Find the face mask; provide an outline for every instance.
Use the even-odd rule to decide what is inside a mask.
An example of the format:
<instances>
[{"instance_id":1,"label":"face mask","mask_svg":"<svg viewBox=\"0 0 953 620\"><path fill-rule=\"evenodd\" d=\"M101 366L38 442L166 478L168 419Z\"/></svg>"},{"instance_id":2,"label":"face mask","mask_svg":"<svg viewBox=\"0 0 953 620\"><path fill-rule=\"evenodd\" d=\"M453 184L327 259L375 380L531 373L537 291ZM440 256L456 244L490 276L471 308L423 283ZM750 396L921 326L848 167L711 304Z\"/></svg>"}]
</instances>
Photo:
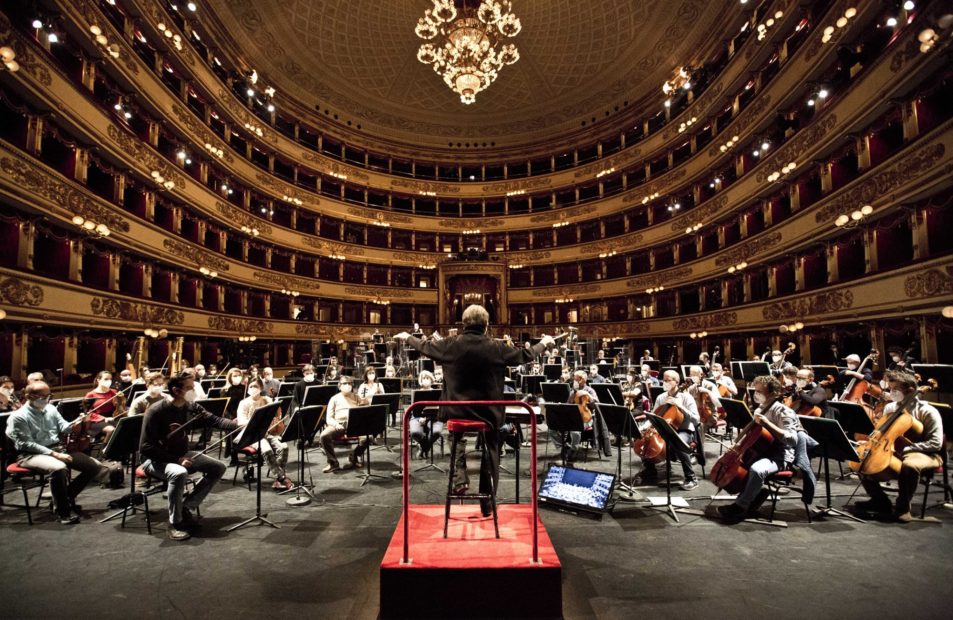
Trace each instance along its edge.
<instances>
[{"instance_id":1,"label":"face mask","mask_svg":"<svg viewBox=\"0 0 953 620\"><path fill-rule=\"evenodd\" d=\"M425 379L420 382L420 383L423 388L428 388L432 385L432 381L429 379Z\"/></svg>"},{"instance_id":2,"label":"face mask","mask_svg":"<svg viewBox=\"0 0 953 620\"><path fill-rule=\"evenodd\" d=\"M273 374L266 374L262 376L264 379L269 381L273 379Z\"/></svg>"},{"instance_id":3,"label":"face mask","mask_svg":"<svg viewBox=\"0 0 953 620\"><path fill-rule=\"evenodd\" d=\"M340 391L345 394L347 394L351 392L353 387L349 384L342 384L340 387Z\"/></svg>"},{"instance_id":4,"label":"face mask","mask_svg":"<svg viewBox=\"0 0 953 620\"><path fill-rule=\"evenodd\" d=\"M13 390L14 389L3 387L5 388L0 388L0 394L2 394L6 397L8 398L12 396Z\"/></svg>"},{"instance_id":5,"label":"face mask","mask_svg":"<svg viewBox=\"0 0 953 620\"><path fill-rule=\"evenodd\" d=\"M796 382L797 387L802 389L805 388L808 382L804 379L798 379Z\"/></svg>"},{"instance_id":6,"label":"face mask","mask_svg":"<svg viewBox=\"0 0 953 620\"><path fill-rule=\"evenodd\" d=\"M574 390L578 390L580 388L580 384L578 381L574 381L572 385Z\"/></svg>"},{"instance_id":7,"label":"face mask","mask_svg":"<svg viewBox=\"0 0 953 620\"><path fill-rule=\"evenodd\" d=\"M715 379L721 378L723 374L723 372L721 371L714 371L712 374Z\"/></svg>"},{"instance_id":8,"label":"face mask","mask_svg":"<svg viewBox=\"0 0 953 620\"><path fill-rule=\"evenodd\" d=\"M308 373L310 374L305 374L302 379L306 382L313 382L315 378L315 376L316 375Z\"/></svg>"},{"instance_id":9,"label":"face mask","mask_svg":"<svg viewBox=\"0 0 953 620\"><path fill-rule=\"evenodd\" d=\"M890 390L889 395L891 400L898 403L903 401L906 397L906 395L903 391L899 390Z\"/></svg>"},{"instance_id":10,"label":"face mask","mask_svg":"<svg viewBox=\"0 0 953 620\"><path fill-rule=\"evenodd\" d=\"M755 392L753 397L755 402L760 405L762 405L767 401L767 397L764 393Z\"/></svg>"},{"instance_id":11,"label":"face mask","mask_svg":"<svg viewBox=\"0 0 953 620\"><path fill-rule=\"evenodd\" d=\"M388 378L393 378L395 375L394 371L390 370L388 370L385 375Z\"/></svg>"},{"instance_id":12,"label":"face mask","mask_svg":"<svg viewBox=\"0 0 953 620\"><path fill-rule=\"evenodd\" d=\"M121 375L119 380L123 383L128 383L132 381L131 376L125 375Z\"/></svg>"},{"instance_id":13,"label":"face mask","mask_svg":"<svg viewBox=\"0 0 953 620\"><path fill-rule=\"evenodd\" d=\"M48 397L43 397L34 399L31 403L31 407L35 409L40 410L44 409L49 404L51 399L47 396Z\"/></svg>"},{"instance_id":14,"label":"face mask","mask_svg":"<svg viewBox=\"0 0 953 620\"><path fill-rule=\"evenodd\" d=\"M697 376L692 376L691 379L694 384L699 384L701 381L701 377Z\"/></svg>"},{"instance_id":15,"label":"face mask","mask_svg":"<svg viewBox=\"0 0 953 620\"><path fill-rule=\"evenodd\" d=\"M853 371L857 369L859 365L855 363L849 363L848 365L848 369Z\"/></svg>"},{"instance_id":16,"label":"face mask","mask_svg":"<svg viewBox=\"0 0 953 620\"><path fill-rule=\"evenodd\" d=\"M156 397L160 395L163 389L161 385L153 385L148 388L149 396Z\"/></svg>"},{"instance_id":17,"label":"face mask","mask_svg":"<svg viewBox=\"0 0 953 620\"><path fill-rule=\"evenodd\" d=\"M634 383L635 381L635 377L632 375L628 375L627 377L627 381L630 383Z\"/></svg>"},{"instance_id":18,"label":"face mask","mask_svg":"<svg viewBox=\"0 0 953 620\"><path fill-rule=\"evenodd\" d=\"M196 392L193 388L184 393L183 397L186 401L190 403L194 402L197 398Z\"/></svg>"},{"instance_id":19,"label":"face mask","mask_svg":"<svg viewBox=\"0 0 953 620\"><path fill-rule=\"evenodd\" d=\"M376 379L376 375L373 373L371 373L367 375L367 379L370 381L374 381Z\"/></svg>"},{"instance_id":20,"label":"face mask","mask_svg":"<svg viewBox=\"0 0 953 620\"><path fill-rule=\"evenodd\" d=\"M112 380L103 380L99 382L99 387L102 389L106 390L110 388L112 384Z\"/></svg>"},{"instance_id":21,"label":"face mask","mask_svg":"<svg viewBox=\"0 0 953 620\"><path fill-rule=\"evenodd\" d=\"M786 377L784 377L783 380L785 386L789 386L793 384L793 381L790 379Z\"/></svg>"},{"instance_id":22,"label":"face mask","mask_svg":"<svg viewBox=\"0 0 953 620\"><path fill-rule=\"evenodd\" d=\"M772 360L776 363L781 361L782 357L778 355L773 355L772 358Z\"/></svg>"},{"instance_id":23,"label":"face mask","mask_svg":"<svg viewBox=\"0 0 953 620\"><path fill-rule=\"evenodd\" d=\"M893 362L897 363L901 361L901 360L900 356L894 355L892 358Z\"/></svg>"},{"instance_id":24,"label":"face mask","mask_svg":"<svg viewBox=\"0 0 953 620\"><path fill-rule=\"evenodd\" d=\"M259 396L261 392L260 388L256 387L252 387L248 388L248 395L253 398Z\"/></svg>"},{"instance_id":25,"label":"face mask","mask_svg":"<svg viewBox=\"0 0 953 620\"><path fill-rule=\"evenodd\" d=\"M232 386L233 385L240 385L241 383L241 377L236 376L231 379Z\"/></svg>"},{"instance_id":26,"label":"face mask","mask_svg":"<svg viewBox=\"0 0 953 620\"><path fill-rule=\"evenodd\" d=\"M663 385L663 389L667 392L674 390L676 387L676 383L672 381L664 381L662 385Z\"/></svg>"},{"instance_id":27,"label":"face mask","mask_svg":"<svg viewBox=\"0 0 953 620\"><path fill-rule=\"evenodd\" d=\"M202 378L206 376L206 371L204 370L200 370L196 372L196 373L199 378Z\"/></svg>"}]
</instances>

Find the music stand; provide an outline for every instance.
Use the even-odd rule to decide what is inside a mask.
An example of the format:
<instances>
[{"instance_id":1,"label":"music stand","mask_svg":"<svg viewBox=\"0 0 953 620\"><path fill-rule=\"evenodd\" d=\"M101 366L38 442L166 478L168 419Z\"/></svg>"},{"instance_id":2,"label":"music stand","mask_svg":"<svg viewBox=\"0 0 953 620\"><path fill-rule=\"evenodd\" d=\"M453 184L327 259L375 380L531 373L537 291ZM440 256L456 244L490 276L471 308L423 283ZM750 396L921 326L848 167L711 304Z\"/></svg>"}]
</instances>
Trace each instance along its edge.
<instances>
[{"instance_id":1,"label":"music stand","mask_svg":"<svg viewBox=\"0 0 953 620\"><path fill-rule=\"evenodd\" d=\"M953 385L953 365L945 364L926 364L918 363L912 365L912 370L921 376L921 384L926 384L930 379L934 379L940 387L940 392L947 392L951 391L948 386Z\"/></svg>"},{"instance_id":2,"label":"music stand","mask_svg":"<svg viewBox=\"0 0 953 620\"><path fill-rule=\"evenodd\" d=\"M821 510L826 515L833 515L853 520L862 523L866 523L866 521L832 506L832 499L829 468L829 459L833 458L839 462L847 460L857 462L861 460L838 420L811 416L798 416L801 424L810 437L819 443L823 463L825 487L827 506Z\"/></svg>"},{"instance_id":3,"label":"music stand","mask_svg":"<svg viewBox=\"0 0 953 620\"><path fill-rule=\"evenodd\" d=\"M306 388L301 407L320 406L326 406L332 397L340 391L337 385L311 385Z\"/></svg>"},{"instance_id":4,"label":"music stand","mask_svg":"<svg viewBox=\"0 0 953 620\"><path fill-rule=\"evenodd\" d=\"M63 399L56 403L56 407L61 416L68 422L72 422L77 419L82 412L82 408L83 398L69 398L67 399Z\"/></svg>"},{"instance_id":5,"label":"music stand","mask_svg":"<svg viewBox=\"0 0 953 620\"><path fill-rule=\"evenodd\" d=\"M657 508L664 507L676 522L680 522L676 513L681 512L688 513L688 502L682 497L671 498L671 472L674 461L673 454L677 451L691 454L692 448L684 442L676 430L664 418L647 412L646 418L655 428L666 444L666 497L649 497L652 507Z\"/></svg>"},{"instance_id":6,"label":"music stand","mask_svg":"<svg viewBox=\"0 0 953 620\"><path fill-rule=\"evenodd\" d=\"M561 458L563 467L567 465L568 441L570 432L584 432L584 426L578 406L574 404L556 403L546 403L544 410L545 417L548 429L562 434L562 443Z\"/></svg>"},{"instance_id":7,"label":"music stand","mask_svg":"<svg viewBox=\"0 0 953 620\"><path fill-rule=\"evenodd\" d=\"M653 406L659 396L665 392L664 388L660 385L648 385L649 395L651 401Z\"/></svg>"},{"instance_id":8,"label":"music stand","mask_svg":"<svg viewBox=\"0 0 953 620\"><path fill-rule=\"evenodd\" d=\"M591 386L596 393L600 403L616 405L623 405L624 399L620 384L606 382L608 383L591 384Z\"/></svg>"},{"instance_id":9,"label":"music stand","mask_svg":"<svg viewBox=\"0 0 953 620\"><path fill-rule=\"evenodd\" d=\"M744 429L752 420L753 416L747 405L744 401L735 399L721 398L720 401L726 413L726 422L730 428Z\"/></svg>"},{"instance_id":10,"label":"music stand","mask_svg":"<svg viewBox=\"0 0 953 620\"><path fill-rule=\"evenodd\" d=\"M308 467L310 485L304 482L305 469L307 462L305 445L307 440L314 435L325 412L327 406L298 407L287 424L281 438L282 442L296 441L298 453L298 482L292 488L281 491L279 495L295 492L295 497L289 499L286 503L291 506L303 506L309 504L315 497L312 491L314 487L313 480L310 476L310 467ZM302 497L302 489L308 497Z\"/></svg>"},{"instance_id":11,"label":"music stand","mask_svg":"<svg viewBox=\"0 0 953 620\"><path fill-rule=\"evenodd\" d=\"M127 398L127 402L130 403L139 395L147 391L148 387L145 383L135 383L130 386L130 390Z\"/></svg>"},{"instance_id":12,"label":"music stand","mask_svg":"<svg viewBox=\"0 0 953 620\"><path fill-rule=\"evenodd\" d=\"M278 397L293 396L295 384L298 382L294 381L287 381L279 384Z\"/></svg>"},{"instance_id":13,"label":"music stand","mask_svg":"<svg viewBox=\"0 0 953 620\"><path fill-rule=\"evenodd\" d=\"M539 395L541 392L540 384L544 381L545 377L544 375L521 375L521 391L525 394L530 394Z\"/></svg>"},{"instance_id":14,"label":"music stand","mask_svg":"<svg viewBox=\"0 0 953 620\"><path fill-rule=\"evenodd\" d=\"M199 405L211 413L219 417L225 417L225 413L230 399L229 397L217 397L196 400L194 404ZM211 439L213 430L211 426L200 430L202 434L198 443L204 447ZM220 440L218 448L219 457L221 457L223 446ZM193 425L189 430L190 439L196 429Z\"/></svg>"},{"instance_id":15,"label":"music stand","mask_svg":"<svg viewBox=\"0 0 953 620\"><path fill-rule=\"evenodd\" d=\"M386 393L400 393L402 389L402 380L398 377L383 377L378 380L384 388Z\"/></svg>"},{"instance_id":16,"label":"music stand","mask_svg":"<svg viewBox=\"0 0 953 620\"><path fill-rule=\"evenodd\" d=\"M371 473L371 458L370 441L372 437L383 433L385 429L388 411L388 405L378 404L351 408L348 412L348 417L345 434L351 437L357 437L364 436L368 444L365 455L366 472L358 475L362 478L361 487L373 478L388 479L388 477Z\"/></svg>"},{"instance_id":17,"label":"music stand","mask_svg":"<svg viewBox=\"0 0 953 620\"><path fill-rule=\"evenodd\" d=\"M629 501L634 501L641 498L634 495L638 493L633 487L622 480L622 461L623 439L634 441L642 436L632 414L626 406L605 404L600 402L596 406L603 418L610 433L614 434L618 440L617 451L617 469L618 485L617 490L622 490L626 492L624 497L620 498ZM629 449L629 472L631 480L632 450Z\"/></svg>"},{"instance_id":18,"label":"music stand","mask_svg":"<svg viewBox=\"0 0 953 620\"><path fill-rule=\"evenodd\" d=\"M386 392L383 394L377 394L371 397L370 405L385 405L388 410L388 414L392 425L396 424L396 419L399 408L401 396L400 392ZM388 440L386 424L383 435L384 439L384 448L389 452L393 452L387 441Z\"/></svg>"},{"instance_id":19,"label":"music stand","mask_svg":"<svg viewBox=\"0 0 953 620\"><path fill-rule=\"evenodd\" d=\"M846 433L856 439L857 435L869 435L874 429L874 425L864 408L860 405L855 403L842 401L828 401L828 404L835 409L835 418Z\"/></svg>"},{"instance_id":20,"label":"music stand","mask_svg":"<svg viewBox=\"0 0 953 620\"><path fill-rule=\"evenodd\" d=\"M235 441L233 449L237 451L249 446L254 446L256 450L257 473L256 478L256 510L255 515L240 523L225 529L229 532L253 523L260 525L264 524L276 529L280 529L280 527L267 519L267 513L262 514L261 507L262 473L263 460L262 451L258 445L267 435L276 413L280 412L280 403L272 402L254 411L239 440Z\"/></svg>"},{"instance_id":21,"label":"music stand","mask_svg":"<svg viewBox=\"0 0 953 620\"><path fill-rule=\"evenodd\" d=\"M553 382L558 381L561 375L562 371L562 364L544 364L543 369L543 373L547 381L551 381Z\"/></svg>"},{"instance_id":22,"label":"music stand","mask_svg":"<svg viewBox=\"0 0 953 620\"><path fill-rule=\"evenodd\" d=\"M567 403L571 393L571 389L569 384L562 382L543 382L539 384L542 392L543 399L548 403Z\"/></svg>"},{"instance_id":23,"label":"music stand","mask_svg":"<svg viewBox=\"0 0 953 620\"><path fill-rule=\"evenodd\" d=\"M751 382L755 378L759 376L771 376L769 363L761 361L731 361L731 376L735 378L740 378L747 383Z\"/></svg>"},{"instance_id":24,"label":"music stand","mask_svg":"<svg viewBox=\"0 0 953 620\"><path fill-rule=\"evenodd\" d=\"M146 518L147 531L151 535L151 522L148 504L148 494L143 491L136 492L136 467L139 461L139 447L144 415L125 416L119 419L114 430L102 452L102 458L119 462L128 457L130 469L130 486L128 495L117 500L123 504L123 508L99 521L103 523L122 517L121 527L124 528L127 515L134 514L139 511L143 512ZM138 508L136 500L141 498L142 508Z\"/></svg>"}]
</instances>

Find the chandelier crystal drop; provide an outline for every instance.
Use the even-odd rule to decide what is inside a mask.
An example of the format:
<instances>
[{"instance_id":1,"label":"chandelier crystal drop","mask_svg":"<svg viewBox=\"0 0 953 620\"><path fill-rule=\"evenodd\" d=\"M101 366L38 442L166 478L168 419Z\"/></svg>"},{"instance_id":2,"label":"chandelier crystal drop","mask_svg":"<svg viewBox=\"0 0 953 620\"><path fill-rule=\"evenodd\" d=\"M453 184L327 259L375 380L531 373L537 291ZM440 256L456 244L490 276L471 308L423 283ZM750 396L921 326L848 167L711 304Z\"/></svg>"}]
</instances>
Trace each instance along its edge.
<instances>
[{"instance_id":1,"label":"chandelier crystal drop","mask_svg":"<svg viewBox=\"0 0 953 620\"><path fill-rule=\"evenodd\" d=\"M419 38L429 41L419 47L417 57L420 62L431 65L436 73L442 76L449 88L459 94L462 104L473 104L477 93L485 89L496 80L502 67L519 61L519 51L513 43L501 43L505 39L514 37L521 31L521 21L511 12L512 8L510 0L483 0L479 2L463 0L433 0L433 8L427 9L416 25L415 32Z\"/></svg>"}]
</instances>

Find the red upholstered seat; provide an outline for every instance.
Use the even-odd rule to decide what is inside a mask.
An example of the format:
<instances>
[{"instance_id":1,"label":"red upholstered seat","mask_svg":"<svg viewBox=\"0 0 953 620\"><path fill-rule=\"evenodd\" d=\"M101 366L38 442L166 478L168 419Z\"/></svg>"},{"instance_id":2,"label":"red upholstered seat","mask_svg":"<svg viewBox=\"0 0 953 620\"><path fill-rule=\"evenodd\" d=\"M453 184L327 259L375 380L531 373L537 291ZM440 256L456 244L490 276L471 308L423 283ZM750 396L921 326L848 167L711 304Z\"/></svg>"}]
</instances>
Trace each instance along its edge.
<instances>
[{"instance_id":1,"label":"red upholstered seat","mask_svg":"<svg viewBox=\"0 0 953 620\"><path fill-rule=\"evenodd\" d=\"M142 467L143 466L138 466L137 468L136 466L135 474L137 478L141 478L144 479L148 478L148 475Z\"/></svg>"},{"instance_id":2,"label":"red upholstered seat","mask_svg":"<svg viewBox=\"0 0 953 620\"><path fill-rule=\"evenodd\" d=\"M769 479L774 481L781 482L790 482L794 476L794 472L790 470L781 470L769 476Z\"/></svg>"},{"instance_id":3,"label":"red upholstered seat","mask_svg":"<svg viewBox=\"0 0 953 620\"><path fill-rule=\"evenodd\" d=\"M471 432L469 433L485 432L489 432L491 428L489 424L485 422L476 420L456 419L452 419L447 422L447 431L451 433Z\"/></svg>"},{"instance_id":4,"label":"red upholstered seat","mask_svg":"<svg viewBox=\"0 0 953 620\"><path fill-rule=\"evenodd\" d=\"M243 454L253 455L257 454L257 448L254 446L246 446L240 450Z\"/></svg>"},{"instance_id":5,"label":"red upholstered seat","mask_svg":"<svg viewBox=\"0 0 953 620\"><path fill-rule=\"evenodd\" d=\"M12 463L7 466L6 470L8 474L15 475L30 475L36 473L32 470L27 468L22 467L16 463Z\"/></svg>"}]
</instances>

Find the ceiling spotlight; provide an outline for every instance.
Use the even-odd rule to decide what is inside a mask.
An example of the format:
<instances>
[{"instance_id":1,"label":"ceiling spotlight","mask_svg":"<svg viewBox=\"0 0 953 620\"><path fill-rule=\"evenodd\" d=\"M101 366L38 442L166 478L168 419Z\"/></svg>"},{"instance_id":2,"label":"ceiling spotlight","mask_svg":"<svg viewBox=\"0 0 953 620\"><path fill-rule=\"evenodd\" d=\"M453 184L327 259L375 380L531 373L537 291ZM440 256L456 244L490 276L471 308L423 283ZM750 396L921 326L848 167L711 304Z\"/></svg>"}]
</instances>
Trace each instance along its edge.
<instances>
[{"instance_id":1,"label":"ceiling spotlight","mask_svg":"<svg viewBox=\"0 0 953 620\"><path fill-rule=\"evenodd\" d=\"M822 99L826 98L829 94L829 92L825 89L821 89L818 93L818 97Z\"/></svg>"},{"instance_id":2,"label":"ceiling spotlight","mask_svg":"<svg viewBox=\"0 0 953 620\"><path fill-rule=\"evenodd\" d=\"M42 21L38 19L34 19L31 24L32 28L36 29L40 29L44 26L43 25Z\"/></svg>"},{"instance_id":3,"label":"ceiling spotlight","mask_svg":"<svg viewBox=\"0 0 953 620\"><path fill-rule=\"evenodd\" d=\"M194 2L190 2L186 5L189 11L195 12L197 10L197 6Z\"/></svg>"},{"instance_id":4,"label":"ceiling spotlight","mask_svg":"<svg viewBox=\"0 0 953 620\"><path fill-rule=\"evenodd\" d=\"M48 41L51 43L56 43L59 41L58 36L56 33L50 33L48 36Z\"/></svg>"},{"instance_id":5,"label":"ceiling spotlight","mask_svg":"<svg viewBox=\"0 0 953 620\"><path fill-rule=\"evenodd\" d=\"M273 104L269 104L267 107L268 112L273 112L275 111L275 107Z\"/></svg>"},{"instance_id":6,"label":"ceiling spotlight","mask_svg":"<svg viewBox=\"0 0 953 620\"><path fill-rule=\"evenodd\" d=\"M810 106L814 106L815 104L815 100L812 98L807 101L807 105Z\"/></svg>"},{"instance_id":7,"label":"ceiling spotlight","mask_svg":"<svg viewBox=\"0 0 953 620\"><path fill-rule=\"evenodd\" d=\"M887 19L886 24L889 27L895 27L898 23L896 18L895 17L891 17Z\"/></svg>"},{"instance_id":8,"label":"ceiling spotlight","mask_svg":"<svg viewBox=\"0 0 953 620\"><path fill-rule=\"evenodd\" d=\"M246 92L248 97L252 97L255 95L255 91L251 88L248 88Z\"/></svg>"}]
</instances>

